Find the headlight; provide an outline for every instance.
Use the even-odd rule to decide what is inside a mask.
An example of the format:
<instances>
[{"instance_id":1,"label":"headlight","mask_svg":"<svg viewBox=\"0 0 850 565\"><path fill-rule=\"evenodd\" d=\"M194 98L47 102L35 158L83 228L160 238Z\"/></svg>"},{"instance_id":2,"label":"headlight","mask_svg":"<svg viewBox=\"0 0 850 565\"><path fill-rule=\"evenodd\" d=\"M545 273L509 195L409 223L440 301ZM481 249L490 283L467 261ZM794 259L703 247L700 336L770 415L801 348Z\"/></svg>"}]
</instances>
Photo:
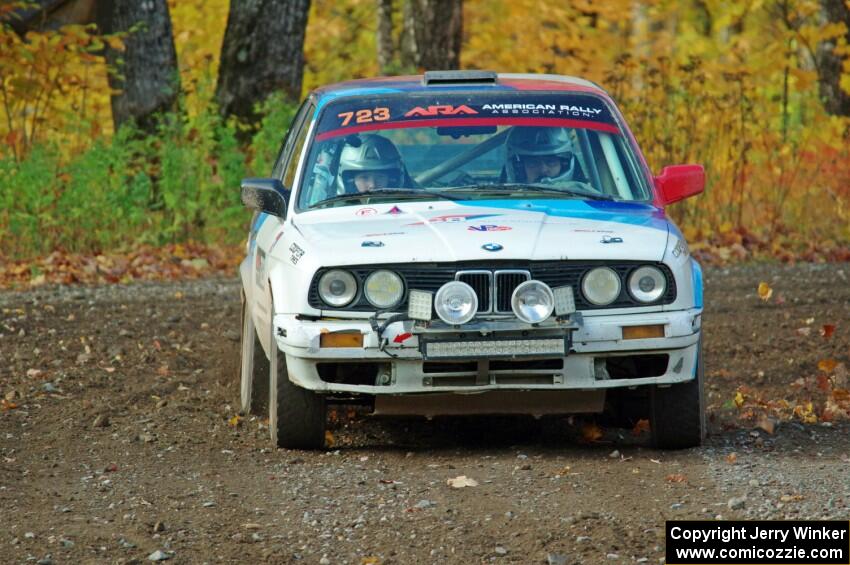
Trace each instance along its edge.
<instances>
[{"instance_id":1,"label":"headlight","mask_svg":"<svg viewBox=\"0 0 850 565\"><path fill-rule=\"evenodd\" d=\"M367 277L364 287L364 292L368 302L377 308L382 309L390 308L398 304L402 298L404 290L402 279L396 273L385 270L380 270L374 272Z\"/></svg>"},{"instance_id":2,"label":"headlight","mask_svg":"<svg viewBox=\"0 0 850 565\"><path fill-rule=\"evenodd\" d=\"M634 271L629 278L628 287L630 293L636 300L646 303L654 302L662 296L666 289L666 279L663 273L658 268L650 266L643 266Z\"/></svg>"},{"instance_id":3,"label":"headlight","mask_svg":"<svg viewBox=\"0 0 850 565\"><path fill-rule=\"evenodd\" d=\"M511 302L512 308L516 316L521 320L531 324L538 323L546 319L552 314L554 307L554 296L552 290L544 283L534 280L529 280L516 287L512 295Z\"/></svg>"},{"instance_id":4,"label":"headlight","mask_svg":"<svg viewBox=\"0 0 850 565\"><path fill-rule=\"evenodd\" d=\"M593 304L599 306L605 306L615 301L620 294L621 286L620 278L614 270L608 267L598 267L586 274L582 282L582 290L586 299Z\"/></svg>"},{"instance_id":5,"label":"headlight","mask_svg":"<svg viewBox=\"0 0 850 565\"><path fill-rule=\"evenodd\" d=\"M435 298L435 309L438 316L447 324L456 325L464 324L473 318L478 308L478 301L475 292L470 285L459 281L452 281L443 285L438 291Z\"/></svg>"},{"instance_id":6,"label":"headlight","mask_svg":"<svg viewBox=\"0 0 850 565\"><path fill-rule=\"evenodd\" d=\"M331 270L322 275L319 281L318 289L321 299L327 304L333 307L344 307L353 301L357 293L357 283L355 278L351 273L341 270Z\"/></svg>"}]
</instances>

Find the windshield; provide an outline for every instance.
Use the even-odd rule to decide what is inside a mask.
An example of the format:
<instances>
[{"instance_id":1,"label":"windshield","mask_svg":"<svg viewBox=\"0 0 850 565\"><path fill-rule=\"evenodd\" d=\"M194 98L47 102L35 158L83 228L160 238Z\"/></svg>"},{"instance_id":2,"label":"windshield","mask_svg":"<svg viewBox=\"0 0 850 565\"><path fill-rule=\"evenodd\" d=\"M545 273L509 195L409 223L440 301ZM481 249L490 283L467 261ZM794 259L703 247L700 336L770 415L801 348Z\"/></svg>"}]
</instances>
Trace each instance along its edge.
<instances>
[{"instance_id":1,"label":"windshield","mask_svg":"<svg viewBox=\"0 0 850 565\"><path fill-rule=\"evenodd\" d=\"M501 198L571 198L626 201L646 200L651 197L631 148L602 100L591 95L516 93L439 94L348 98L327 104L320 115L297 202L298 210L313 209L395 200L467 200Z\"/></svg>"}]
</instances>

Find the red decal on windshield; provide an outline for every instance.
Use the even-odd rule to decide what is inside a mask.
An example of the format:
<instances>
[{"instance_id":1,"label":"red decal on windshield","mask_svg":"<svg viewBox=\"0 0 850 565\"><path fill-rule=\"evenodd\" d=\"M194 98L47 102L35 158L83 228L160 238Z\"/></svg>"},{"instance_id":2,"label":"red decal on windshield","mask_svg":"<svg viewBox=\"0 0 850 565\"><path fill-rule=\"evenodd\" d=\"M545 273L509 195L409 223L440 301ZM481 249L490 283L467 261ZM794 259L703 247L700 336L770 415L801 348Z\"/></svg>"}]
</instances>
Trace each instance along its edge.
<instances>
[{"instance_id":1,"label":"red decal on windshield","mask_svg":"<svg viewBox=\"0 0 850 565\"><path fill-rule=\"evenodd\" d=\"M425 116L429 117L433 116L442 115L477 114L479 113L465 105L463 105L456 107L449 105L431 105L426 108L417 107L409 111L405 114L405 117Z\"/></svg>"}]
</instances>

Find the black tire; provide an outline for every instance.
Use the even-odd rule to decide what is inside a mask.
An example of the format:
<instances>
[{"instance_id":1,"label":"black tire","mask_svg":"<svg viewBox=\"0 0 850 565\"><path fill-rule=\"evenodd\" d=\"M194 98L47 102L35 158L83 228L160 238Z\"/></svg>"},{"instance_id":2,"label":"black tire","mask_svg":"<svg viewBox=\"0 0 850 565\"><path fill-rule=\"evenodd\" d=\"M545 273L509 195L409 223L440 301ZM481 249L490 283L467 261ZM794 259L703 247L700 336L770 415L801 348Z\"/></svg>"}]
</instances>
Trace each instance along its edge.
<instances>
[{"instance_id":1,"label":"black tire","mask_svg":"<svg viewBox=\"0 0 850 565\"><path fill-rule=\"evenodd\" d=\"M268 407L269 389L269 376L270 364L260 343L252 318L248 312L244 291L242 297L242 318L240 380L240 406L243 414L263 414Z\"/></svg>"},{"instance_id":2,"label":"black tire","mask_svg":"<svg viewBox=\"0 0 850 565\"><path fill-rule=\"evenodd\" d=\"M700 339L698 350L696 378L686 382L672 385L668 387L653 387L650 394L650 423L652 442L655 447L663 449L682 449L700 446L706 435L704 389L704 364Z\"/></svg>"},{"instance_id":3,"label":"black tire","mask_svg":"<svg viewBox=\"0 0 850 565\"><path fill-rule=\"evenodd\" d=\"M275 350L270 370L270 413L269 424L272 440L279 448L302 449L323 449L325 445L326 415L327 415L325 397L291 383L288 374L285 353L281 352L272 341Z\"/></svg>"}]
</instances>

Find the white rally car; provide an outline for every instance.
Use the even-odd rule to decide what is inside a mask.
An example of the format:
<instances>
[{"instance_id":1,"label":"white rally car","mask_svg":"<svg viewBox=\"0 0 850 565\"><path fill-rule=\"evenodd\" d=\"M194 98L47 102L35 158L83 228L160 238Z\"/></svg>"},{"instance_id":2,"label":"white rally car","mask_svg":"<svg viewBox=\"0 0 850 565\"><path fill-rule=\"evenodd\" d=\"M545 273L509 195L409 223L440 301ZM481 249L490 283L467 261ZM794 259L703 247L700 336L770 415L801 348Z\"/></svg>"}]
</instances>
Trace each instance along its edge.
<instances>
[{"instance_id":1,"label":"white rally car","mask_svg":"<svg viewBox=\"0 0 850 565\"><path fill-rule=\"evenodd\" d=\"M627 399L643 400L656 447L679 448L700 445L705 433L701 344L702 274L679 229L665 215L664 206L703 191L705 175L701 165L673 165L654 178L619 111L605 91L591 82L571 77L456 71L348 82L312 91L296 115L270 178L243 180L242 200L254 213L245 259L239 268L243 287L241 397L244 412L268 408L272 440L282 448L321 448L325 441L326 410L329 403L365 403L377 414L449 415L456 414L555 414L630 410Z\"/></svg>"}]
</instances>

